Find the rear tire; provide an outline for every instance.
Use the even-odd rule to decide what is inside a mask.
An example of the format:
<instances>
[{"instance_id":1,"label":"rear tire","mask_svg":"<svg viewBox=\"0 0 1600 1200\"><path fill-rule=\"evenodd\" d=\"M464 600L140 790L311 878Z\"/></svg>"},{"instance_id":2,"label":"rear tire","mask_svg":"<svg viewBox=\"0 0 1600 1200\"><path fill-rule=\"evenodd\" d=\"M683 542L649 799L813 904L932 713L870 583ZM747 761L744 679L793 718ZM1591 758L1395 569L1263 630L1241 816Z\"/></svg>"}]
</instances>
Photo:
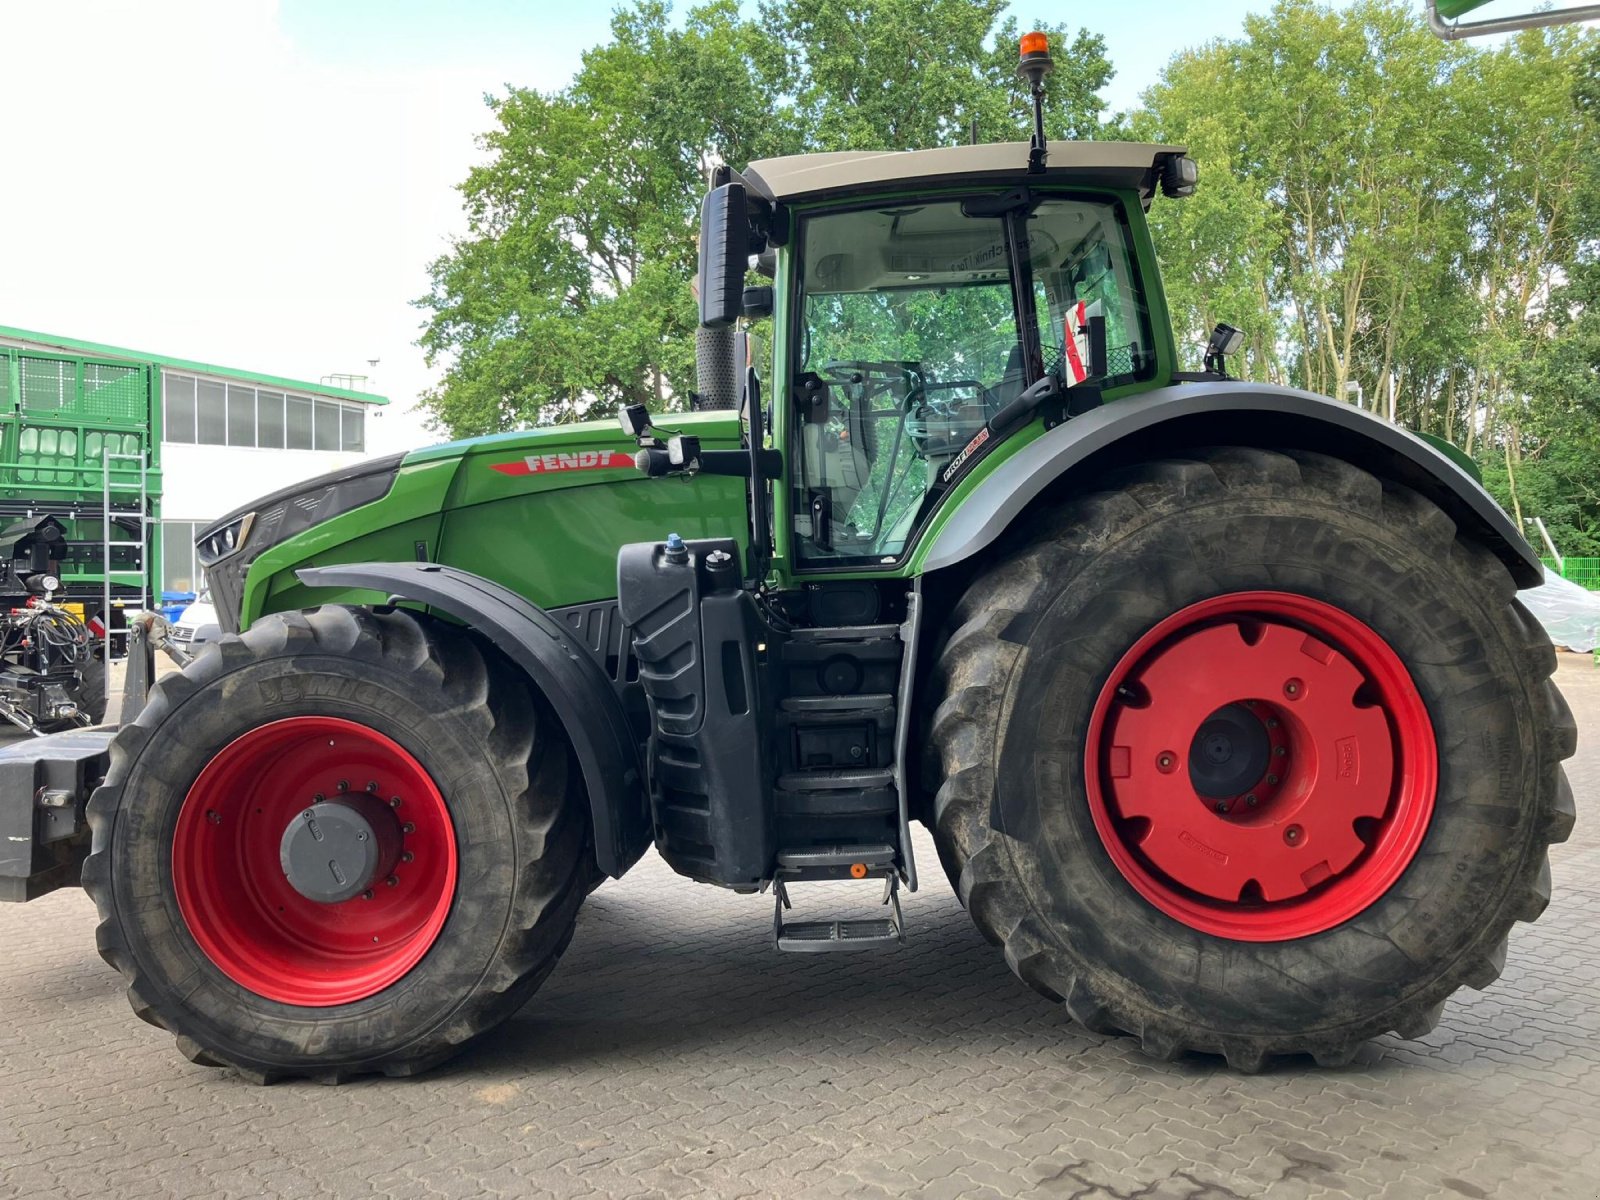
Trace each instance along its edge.
<instances>
[{"instance_id":1,"label":"rear tire","mask_svg":"<svg viewBox=\"0 0 1600 1200\"><path fill-rule=\"evenodd\" d=\"M1094 1031L1130 1033L1158 1058L1193 1050L1222 1054L1236 1068L1255 1071L1277 1054L1306 1053L1325 1063L1345 1062L1363 1041L1391 1030L1413 1038L1434 1027L1446 998L1464 984L1482 989L1499 975L1512 922L1537 918L1549 899L1548 845L1568 837L1575 811L1560 762L1575 750L1575 723L1550 678L1556 662L1547 637L1518 602L1508 571L1423 497L1323 455L1226 448L1133 468L1103 491L1040 513L959 601L938 661L931 729L936 841L960 898L1017 975ZM1283 717L1274 730L1304 716L1328 662L1343 672L1321 694L1345 693L1351 668L1365 681L1291 747L1262 741L1266 762L1310 763L1276 798L1189 791L1194 809L1157 803L1205 780L1185 772L1203 720L1218 699ZM1268 694L1248 675L1271 634L1304 664ZM1329 820L1330 790L1365 780L1364 822ZM1304 857L1311 829L1325 846L1362 834L1347 852ZM1257 825L1283 836L1249 842ZM1344 724L1367 721L1359 740Z\"/></svg>"},{"instance_id":2,"label":"rear tire","mask_svg":"<svg viewBox=\"0 0 1600 1200\"><path fill-rule=\"evenodd\" d=\"M515 1012L551 971L566 946L593 873L586 813L567 742L555 717L531 695L521 675L463 631L403 612L329 607L270 617L204 651L185 671L157 682L143 711L113 741L110 770L88 806L94 842L83 880L99 911L101 956L124 974L135 1013L175 1034L180 1051L197 1063L233 1067L255 1081L307 1075L332 1083L366 1072L407 1075L434 1065ZM291 889L278 859L279 842L312 802L348 791L377 830L389 820L386 866L364 894L329 903Z\"/></svg>"}]
</instances>

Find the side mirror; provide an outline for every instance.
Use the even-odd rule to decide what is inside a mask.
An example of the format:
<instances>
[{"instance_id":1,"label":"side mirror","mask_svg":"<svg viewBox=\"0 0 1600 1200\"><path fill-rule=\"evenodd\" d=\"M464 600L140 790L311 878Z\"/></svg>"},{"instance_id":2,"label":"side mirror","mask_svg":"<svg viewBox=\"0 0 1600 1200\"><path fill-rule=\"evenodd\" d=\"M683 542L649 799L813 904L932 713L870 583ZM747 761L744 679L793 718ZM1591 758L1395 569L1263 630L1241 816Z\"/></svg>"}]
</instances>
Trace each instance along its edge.
<instances>
[{"instance_id":1,"label":"side mirror","mask_svg":"<svg viewBox=\"0 0 1600 1200\"><path fill-rule=\"evenodd\" d=\"M702 203L699 253L699 290L700 324L708 329L720 329L734 324L743 313L744 278L748 267L750 237L745 186L741 183L729 182L708 192Z\"/></svg>"}]
</instances>

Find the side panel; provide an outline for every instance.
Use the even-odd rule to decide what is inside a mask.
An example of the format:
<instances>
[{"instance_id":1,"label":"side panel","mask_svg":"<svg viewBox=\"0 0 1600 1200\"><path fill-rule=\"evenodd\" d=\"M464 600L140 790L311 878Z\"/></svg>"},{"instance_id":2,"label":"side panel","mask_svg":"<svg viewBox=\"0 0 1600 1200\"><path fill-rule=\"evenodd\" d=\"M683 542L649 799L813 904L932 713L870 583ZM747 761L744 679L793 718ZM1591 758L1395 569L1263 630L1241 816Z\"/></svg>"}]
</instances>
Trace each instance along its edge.
<instances>
[{"instance_id":1,"label":"side panel","mask_svg":"<svg viewBox=\"0 0 1600 1200\"><path fill-rule=\"evenodd\" d=\"M263 613L330 602L373 603L372 594L309 589L294 574L301 567L357 562L427 561L447 564L499 583L545 609L615 598L617 549L630 542L658 540L673 531L685 537L732 536L743 546L748 542L745 482L728 476L650 479L632 467L633 446L612 424L592 423L489 437L416 452L408 456L388 496L321 523L260 553L250 568L240 617L243 628ZM730 414L687 414L670 418L674 426L699 435L707 449L734 448L738 443L738 420Z\"/></svg>"},{"instance_id":2,"label":"side panel","mask_svg":"<svg viewBox=\"0 0 1600 1200\"><path fill-rule=\"evenodd\" d=\"M630 466L619 481L536 491L509 479L501 495L447 511L443 521L438 560L496 580L545 608L615 597L617 583L617 551L624 543L661 540L674 531L687 540L735 535L745 544L745 481L727 477L647 479ZM468 472L489 470L483 463L469 459L462 468Z\"/></svg>"},{"instance_id":3,"label":"side panel","mask_svg":"<svg viewBox=\"0 0 1600 1200\"><path fill-rule=\"evenodd\" d=\"M1505 562L1520 587L1536 586L1544 580L1540 562L1510 519L1476 481L1454 461L1417 436L1345 404L1291 389L1233 382L1179 385L1111 404L1071 420L1022 447L1005 462L1005 470L990 473L958 493L934 536L919 547L915 564L927 573L956 565L990 545L1042 492L1078 472L1103 469L1204 444L1239 444L1312 450L1340 457L1424 493Z\"/></svg>"}]
</instances>

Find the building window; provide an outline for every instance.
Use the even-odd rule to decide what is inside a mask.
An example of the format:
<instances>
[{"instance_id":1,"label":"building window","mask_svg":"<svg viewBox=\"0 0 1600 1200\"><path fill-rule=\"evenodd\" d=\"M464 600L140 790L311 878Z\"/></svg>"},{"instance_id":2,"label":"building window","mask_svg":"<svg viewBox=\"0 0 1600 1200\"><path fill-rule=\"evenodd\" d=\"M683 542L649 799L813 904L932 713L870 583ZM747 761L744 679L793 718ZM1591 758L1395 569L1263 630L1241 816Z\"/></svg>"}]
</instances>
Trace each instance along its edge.
<instances>
[{"instance_id":1,"label":"building window","mask_svg":"<svg viewBox=\"0 0 1600 1200\"><path fill-rule=\"evenodd\" d=\"M164 440L177 443L192 444L196 441L196 381L188 377L168 375L164 378L163 387L165 407Z\"/></svg>"},{"instance_id":2,"label":"building window","mask_svg":"<svg viewBox=\"0 0 1600 1200\"><path fill-rule=\"evenodd\" d=\"M227 387L227 444L231 446L255 447L256 443L255 429L256 413L254 387L230 383Z\"/></svg>"},{"instance_id":3,"label":"building window","mask_svg":"<svg viewBox=\"0 0 1600 1200\"><path fill-rule=\"evenodd\" d=\"M168 371L163 376L165 426L164 440L172 443L237 446L276 449L364 452L366 405L266 389L244 384L218 382Z\"/></svg>"},{"instance_id":4,"label":"building window","mask_svg":"<svg viewBox=\"0 0 1600 1200\"><path fill-rule=\"evenodd\" d=\"M282 392L259 389L257 393L257 445L263 448L284 449L284 421L285 397Z\"/></svg>"},{"instance_id":5,"label":"building window","mask_svg":"<svg viewBox=\"0 0 1600 1200\"><path fill-rule=\"evenodd\" d=\"M225 445L227 428L224 384L201 380L197 386L197 443L210 445Z\"/></svg>"},{"instance_id":6,"label":"building window","mask_svg":"<svg viewBox=\"0 0 1600 1200\"><path fill-rule=\"evenodd\" d=\"M287 449L310 450L313 446L313 403L309 397L290 395L287 399Z\"/></svg>"},{"instance_id":7,"label":"building window","mask_svg":"<svg viewBox=\"0 0 1600 1200\"><path fill-rule=\"evenodd\" d=\"M205 586L202 572L196 560L194 545L195 534L203 523L187 521L161 521L160 525L161 543L161 566L162 576L160 590L166 592L198 592Z\"/></svg>"}]
</instances>

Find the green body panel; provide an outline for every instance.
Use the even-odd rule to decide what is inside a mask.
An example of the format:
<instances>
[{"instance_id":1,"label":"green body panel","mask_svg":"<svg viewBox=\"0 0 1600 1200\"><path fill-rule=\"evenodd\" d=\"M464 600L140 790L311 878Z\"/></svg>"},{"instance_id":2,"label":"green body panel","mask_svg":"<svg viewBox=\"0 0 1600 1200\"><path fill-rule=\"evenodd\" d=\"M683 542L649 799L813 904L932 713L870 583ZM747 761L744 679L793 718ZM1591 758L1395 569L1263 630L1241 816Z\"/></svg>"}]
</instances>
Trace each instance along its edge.
<instances>
[{"instance_id":1,"label":"green body panel","mask_svg":"<svg viewBox=\"0 0 1600 1200\"><path fill-rule=\"evenodd\" d=\"M332 602L379 603L386 598L368 593L306 589L293 575L299 567L355 562L412 561L419 558L419 541L427 559L460 568L502 584L546 609L615 597L617 548L629 542L661 539L673 531L686 538L734 536L743 548L748 542L744 480L725 476L649 479L631 466L635 446L612 422L589 422L479 438L417 450L406 458L387 497L316 525L261 553L250 568L239 618L243 629L264 614ZM731 449L739 445L739 422L732 412L681 415L670 419L674 428L698 435L706 449ZM526 465L530 457L539 463L525 473L508 473Z\"/></svg>"},{"instance_id":2,"label":"green body panel","mask_svg":"<svg viewBox=\"0 0 1600 1200\"><path fill-rule=\"evenodd\" d=\"M1440 15L1446 18L1457 18L1489 4L1492 0L1437 0L1437 9Z\"/></svg>"}]
</instances>

